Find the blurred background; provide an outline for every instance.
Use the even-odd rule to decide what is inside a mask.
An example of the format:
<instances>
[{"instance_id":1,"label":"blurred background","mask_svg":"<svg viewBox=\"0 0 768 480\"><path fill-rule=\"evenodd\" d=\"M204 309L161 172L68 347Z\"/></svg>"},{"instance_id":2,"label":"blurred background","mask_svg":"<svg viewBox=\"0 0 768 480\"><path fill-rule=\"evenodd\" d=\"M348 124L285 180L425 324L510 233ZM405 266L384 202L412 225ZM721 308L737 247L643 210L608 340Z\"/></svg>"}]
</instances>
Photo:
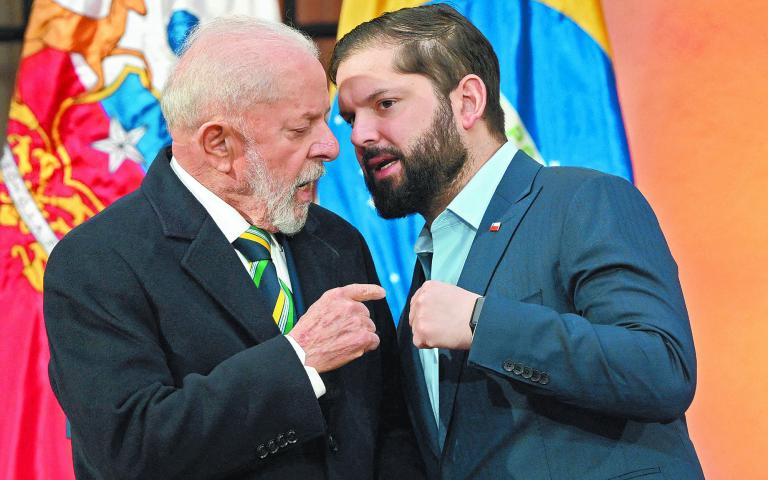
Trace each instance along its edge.
<instances>
[{"instance_id":1,"label":"blurred background","mask_svg":"<svg viewBox=\"0 0 768 480\"><path fill-rule=\"evenodd\" d=\"M768 18L768 3L761 0L646 0L642 1L602 0L602 11L630 157L634 182L654 207L679 267L697 349L699 378L697 393L688 415L689 429L708 479L768 479L768 469L760 466L761 455L768 451L768 417L764 412L768 397L768 349L763 345L768 337L768 152L768 54L768 34L763 25ZM29 423L11 418L20 406L36 401L16 391L3 390L4 404L0 421L0 478L56 478L39 473L41 468L24 465L31 458L44 462L55 441L39 431L25 436ZM5 130L25 29L32 7L32 0L0 0L0 134ZM325 64L338 32L342 0L284 0L277 3L277 15L311 35L319 45ZM40 335L41 324L24 329L15 328L7 311L23 307L23 296L4 295L0 301L0 331L12 333L0 345L0 351L12 344L29 343L32 335ZM31 367L6 351L1 357L0 383L13 386L20 371ZM20 225L0 181L0 226ZM345 12L378 8L386 2L347 1ZM11 289L11 279L1 278L0 289ZM46 396L44 379L36 392ZM570 2L547 1L561 6ZM31 349L45 349L44 342ZM23 225L16 229L28 235Z\"/></svg>"}]
</instances>

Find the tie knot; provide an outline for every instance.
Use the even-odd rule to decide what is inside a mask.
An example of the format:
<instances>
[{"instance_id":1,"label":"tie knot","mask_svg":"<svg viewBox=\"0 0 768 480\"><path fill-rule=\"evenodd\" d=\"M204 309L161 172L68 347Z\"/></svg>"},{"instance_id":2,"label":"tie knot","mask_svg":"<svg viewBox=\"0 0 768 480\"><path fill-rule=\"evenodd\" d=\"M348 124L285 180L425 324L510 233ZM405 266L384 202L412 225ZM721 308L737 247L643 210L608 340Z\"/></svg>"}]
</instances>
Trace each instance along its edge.
<instances>
[{"instance_id":1,"label":"tie knot","mask_svg":"<svg viewBox=\"0 0 768 480\"><path fill-rule=\"evenodd\" d=\"M233 242L234 247L244 255L249 261L254 262L261 260L271 260L270 236L267 232L256 227L251 226Z\"/></svg>"}]
</instances>

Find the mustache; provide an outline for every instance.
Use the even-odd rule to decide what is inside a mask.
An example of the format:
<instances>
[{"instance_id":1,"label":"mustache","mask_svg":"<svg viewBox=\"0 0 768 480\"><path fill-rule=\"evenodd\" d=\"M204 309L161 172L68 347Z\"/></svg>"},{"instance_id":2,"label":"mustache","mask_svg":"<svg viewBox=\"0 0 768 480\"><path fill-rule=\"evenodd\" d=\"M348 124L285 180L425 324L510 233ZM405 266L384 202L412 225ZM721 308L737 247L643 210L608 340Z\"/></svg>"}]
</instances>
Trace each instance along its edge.
<instances>
[{"instance_id":1,"label":"mustache","mask_svg":"<svg viewBox=\"0 0 768 480\"><path fill-rule=\"evenodd\" d=\"M323 163L314 163L309 165L302 171L300 173L294 183L293 187L296 189L305 184L319 180L325 173L325 167Z\"/></svg>"},{"instance_id":2,"label":"mustache","mask_svg":"<svg viewBox=\"0 0 768 480\"><path fill-rule=\"evenodd\" d=\"M369 146L364 148L362 154L362 160L367 169L368 168L367 163L373 158L380 155L384 154L389 155L395 157L400 160L404 157L403 153L398 149L392 146L379 147L377 146Z\"/></svg>"}]
</instances>

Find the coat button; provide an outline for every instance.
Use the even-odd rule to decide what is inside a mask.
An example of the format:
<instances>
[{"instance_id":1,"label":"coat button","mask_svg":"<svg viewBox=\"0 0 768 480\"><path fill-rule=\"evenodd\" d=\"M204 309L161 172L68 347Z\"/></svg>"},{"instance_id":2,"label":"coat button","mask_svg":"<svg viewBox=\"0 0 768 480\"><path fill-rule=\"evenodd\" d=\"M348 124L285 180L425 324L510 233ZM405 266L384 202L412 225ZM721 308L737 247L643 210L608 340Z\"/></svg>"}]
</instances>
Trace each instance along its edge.
<instances>
[{"instance_id":1,"label":"coat button","mask_svg":"<svg viewBox=\"0 0 768 480\"><path fill-rule=\"evenodd\" d=\"M510 372L512 372L514 365L514 363L510 360L505 360L503 363L502 367L505 371Z\"/></svg>"},{"instance_id":2,"label":"coat button","mask_svg":"<svg viewBox=\"0 0 768 480\"><path fill-rule=\"evenodd\" d=\"M293 444L297 443L297 439L296 432L292 429L286 433L286 439L289 444Z\"/></svg>"},{"instance_id":3,"label":"coat button","mask_svg":"<svg viewBox=\"0 0 768 480\"><path fill-rule=\"evenodd\" d=\"M518 375L522 374L523 370L523 365L519 363L515 363L513 367L513 369L512 373L516 375Z\"/></svg>"},{"instance_id":4,"label":"coat button","mask_svg":"<svg viewBox=\"0 0 768 480\"><path fill-rule=\"evenodd\" d=\"M266 458L269 454L268 449L267 451L266 447L262 444L258 446L256 450L260 459L262 459Z\"/></svg>"},{"instance_id":5,"label":"coat button","mask_svg":"<svg viewBox=\"0 0 768 480\"><path fill-rule=\"evenodd\" d=\"M333 434L329 434L328 438L328 442L329 450L333 453L334 453L338 452L339 448L339 447L338 443Z\"/></svg>"},{"instance_id":6,"label":"coat button","mask_svg":"<svg viewBox=\"0 0 768 480\"><path fill-rule=\"evenodd\" d=\"M530 379L533 382L539 382L541 378L541 371L540 373L537 369L533 369L532 371L532 375Z\"/></svg>"},{"instance_id":7,"label":"coat button","mask_svg":"<svg viewBox=\"0 0 768 480\"><path fill-rule=\"evenodd\" d=\"M547 373L542 373L539 382L542 385L546 385L549 383L550 379Z\"/></svg>"},{"instance_id":8,"label":"coat button","mask_svg":"<svg viewBox=\"0 0 768 480\"><path fill-rule=\"evenodd\" d=\"M530 379L532 376L532 371L531 367L527 366L526 365L523 369L522 376L524 379Z\"/></svg>"},{"instance_id":9,"label":"coat button","mask_svg":"<svg viewBox=\"0 0 768 480\"><path fill-rule=\"evenodd\" d=\"M276 441L278 445L280 448L284 448L288 445L288 441L285 435L281 433L276 437Z\"/></svg>"}]
</instances>

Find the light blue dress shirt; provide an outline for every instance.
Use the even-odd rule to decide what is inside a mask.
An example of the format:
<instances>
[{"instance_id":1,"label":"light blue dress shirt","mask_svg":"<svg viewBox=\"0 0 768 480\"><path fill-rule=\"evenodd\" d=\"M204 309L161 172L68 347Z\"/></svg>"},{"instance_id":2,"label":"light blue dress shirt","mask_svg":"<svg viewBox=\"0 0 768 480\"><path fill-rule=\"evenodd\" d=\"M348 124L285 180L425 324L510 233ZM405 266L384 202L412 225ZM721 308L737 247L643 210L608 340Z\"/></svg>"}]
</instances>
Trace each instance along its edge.
<instances>
[{"instance_id":1,"label":"light blue dress shirt","mask_svg":"<svg viewBox=\"0 0 768 480\"><path fill-rule=\"evenodd\" d=\"M425 225L415 243L414 250L424 270L426 278L456 285L476 234L483 217L493 195L517 149L513 143L507 142L486 162L441 214L434 220L430 228ZM419 352L431 405L438 428L446 428L439 422L439 382L438 349L420 349Z\"/></svg>"}]
</instances>

